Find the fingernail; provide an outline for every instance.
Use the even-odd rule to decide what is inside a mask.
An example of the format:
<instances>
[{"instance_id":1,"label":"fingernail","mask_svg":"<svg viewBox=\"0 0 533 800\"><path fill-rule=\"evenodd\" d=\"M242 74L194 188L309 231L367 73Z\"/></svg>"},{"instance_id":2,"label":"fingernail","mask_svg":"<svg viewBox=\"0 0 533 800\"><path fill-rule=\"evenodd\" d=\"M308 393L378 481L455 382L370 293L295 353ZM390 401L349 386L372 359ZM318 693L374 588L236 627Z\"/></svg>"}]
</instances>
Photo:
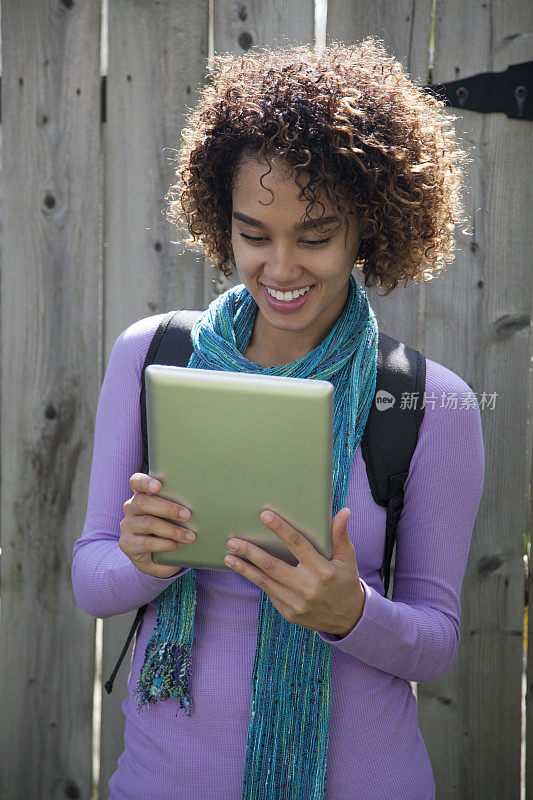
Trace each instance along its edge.
<instances>
[{"instance_id":1,"label":"fingernail","mask_svg":"<svg viewBox=\"0 0 533 800\"><path fill-rule=\"evenodd\" d=\"M263 511L261 514L261 519L266 522L272 522L274 518L274 515L269 511Z\"/></svg>"},{"instance_id":2,"label":"fingernail","mask_svg":"<svg viewBox=\"0 0 533 800\"><path fill-rule=\"evenodd\" d=\"M185 534L185 538L189 541L191 541L195 539L195 535L194 532L190 531Z\"/></svg>"},{"instance_id":3,"label":"fingernail","mask_svg":"<svg viewBox=\"0 0 533 800\"><path fill-rule=\"evenodd\" d=\"M156 480L150 480L149 483L149 489L153 491L156 491L159 487L159 482Z\"/></svg>"},{"instance_id":4,"label":"fingernail","mask_svg":"<svg viewBox=\"0 0 533 800\"><path fill-rule=\"evenodd\" d=\"M190 511L188 509L182 508L179 513L179 518L185 520L189 519L191 515Z\"/></svg>"}]
</instances>

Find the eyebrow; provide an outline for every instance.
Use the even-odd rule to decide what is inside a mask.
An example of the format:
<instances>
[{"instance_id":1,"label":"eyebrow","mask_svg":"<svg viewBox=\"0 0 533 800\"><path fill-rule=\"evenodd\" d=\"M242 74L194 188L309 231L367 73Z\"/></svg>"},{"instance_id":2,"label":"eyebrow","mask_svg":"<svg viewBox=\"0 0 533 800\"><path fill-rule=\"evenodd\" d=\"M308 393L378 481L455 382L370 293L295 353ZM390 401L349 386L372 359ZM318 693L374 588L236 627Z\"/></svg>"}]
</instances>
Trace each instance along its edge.
<instances>
[{"instance_id":1,"label":"eyebrow","mask_svg":"<svg viewBox=\"0 0 533 800\"><path fill-rule=\"evenodd\" d=\"M328 224L339 220L338 216L329 216L308 220L294 225L294 230L306 230L317 227L321 227ZM237 220L250 225L263 229L267 227L264 223L260 221L239 212L234 212L233 217Z\"/></svg>"}]
</instances>

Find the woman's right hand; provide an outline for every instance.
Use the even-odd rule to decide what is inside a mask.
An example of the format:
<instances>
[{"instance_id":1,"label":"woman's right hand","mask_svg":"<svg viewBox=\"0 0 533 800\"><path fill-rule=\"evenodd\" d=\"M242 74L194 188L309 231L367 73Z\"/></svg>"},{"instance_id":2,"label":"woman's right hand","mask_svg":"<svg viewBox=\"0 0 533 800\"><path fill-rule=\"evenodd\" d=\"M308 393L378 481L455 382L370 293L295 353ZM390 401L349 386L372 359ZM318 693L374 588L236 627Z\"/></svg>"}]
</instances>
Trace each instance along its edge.
<instances>
[{"instance_id":1,"label":"woman's right hand","mask_svg":"<svg viewBox=\"0 0 533 800\"><path fill-rule=\"evenodd\" d=\"M136 568L146 574L161 578L167 578L180 574L182 567L156 564L152 559L152 553L174 551L193 541L195 537L193 532L192 540L188 538L190 531L174 524L168 520L184 521L190 518L190 510L174 501L155 496L162 488L161 481L142 473L134 473L128 481L134 495L123 505L124 517L120 524L120 532L119 547L130 559Z\"/></svg>"}]
</instances>

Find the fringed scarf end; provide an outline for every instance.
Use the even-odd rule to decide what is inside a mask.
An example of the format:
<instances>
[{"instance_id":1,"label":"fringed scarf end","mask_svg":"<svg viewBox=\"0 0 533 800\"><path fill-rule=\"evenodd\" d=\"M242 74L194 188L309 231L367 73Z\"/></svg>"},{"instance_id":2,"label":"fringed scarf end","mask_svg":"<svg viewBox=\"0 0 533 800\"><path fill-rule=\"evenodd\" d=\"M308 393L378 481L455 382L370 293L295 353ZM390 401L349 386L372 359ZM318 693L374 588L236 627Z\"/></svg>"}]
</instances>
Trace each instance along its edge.
<instances>
[{"instance_id":1,"label":"fringed scarf end","mask_svg":"<svg viewBox=\"0 0 533 800\"><path fill-rule=\"evenodd\" d=\"M189 690L189 680L191 673L191 652L188 646L165 642L147 654L137 682L137 689L135 694L139 701L138 708L139 713L147 704L166 700L170 698L178 700L182 709L190 716L192 709L192 700Z\"/></svg>"}]
</instances>

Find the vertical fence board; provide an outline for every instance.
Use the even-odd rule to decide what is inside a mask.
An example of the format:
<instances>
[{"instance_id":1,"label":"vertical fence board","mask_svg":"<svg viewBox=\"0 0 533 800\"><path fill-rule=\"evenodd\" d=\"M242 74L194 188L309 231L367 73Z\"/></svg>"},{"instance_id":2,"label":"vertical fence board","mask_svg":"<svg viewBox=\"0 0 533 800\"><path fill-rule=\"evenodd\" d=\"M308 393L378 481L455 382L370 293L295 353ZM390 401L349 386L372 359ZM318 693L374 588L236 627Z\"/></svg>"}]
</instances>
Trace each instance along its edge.
<instances>
[{"instance_id":1,"label":"vertical fence board","mask_svg":"<svg viewBox=\"0 0 533 800\"><path fill-rule=\"evenodd\" d=\"M381 39L389 54L397 58L415 82L424 85L428 83L427 71L430 30L430 4L412 4L406 0L395 4L382 0L364 6L344 0L327 0L326 44L337 41L350 45L359 42L367 36L374 35ZM369 300L378 320L380 330L415 348L419 348L420 330L420 287L410 282L405 289L401 283L389 297L383 297L383 288L367 287ZM395 549L391 562L390 597L394 587ZM357 270L357 279L363 284L364 276Z\"/></svg>"},{"instance_id":2,"label":"vertical fence board","mask_svg":"<svg viewBox=\"0 0 533 800\"><path fill-rule=\"evenodd\" d=\"M253 0L244 7L232 0L218 0L214 4L214 49L216 53L229 52L239 55L256 45L272 47L314 43L314 0L295 0L289 3L284 0Z\"/></svg>"},{"instance_id":3,"label":"vertical fence board","mask_svg":"<svg viewBox=\"0 0 533 800\"><path fill-rule=\"evenodd\" d=\"M105 260L104 331L106 361L117 336L128 324L140 318L175 308L201 308L204 302L204 274L203 259L171 241L179 241L178 232L165 220L163 199L174 176L171 160L179 146L187 108L193 105L198 86L206 74L208 39L208 0L175 3L167 0L155 4L137 0L114 0L109 5L108 71L105 134ZM100 797L108 797L107 785L123 749L124 720L120 705L126 694L126 680L129 664L129 654L120 670L112 695L103 692L100 776ZM103 621L103 680L108 679L134 617L134 612Z\"/></svg>"},{"instance_id":4,"label":"vertical fence board","mask_svg":"<svg viewBox=\"0 0 533 800\"><path fill-rule=\"evenodd\" d=\"M327 11L326 45L335 40L349 45L359 42L367 36L373 35L381 39L389 54L398 59L413 81L421 85L428 84L428 60L430 29L430 3L413 3L407 0L391 3L385 0L370 3L356 2L349 0L328 0ZM411 283L404 289L402 283L387 297L382 297L383 289L368 288L368 296L382 330L386 333L415 348L419 347L420 333L420 286ZM363 282L362 273L357 272L358 281Z\"/></svg>"},{"instance_id":5,"label":"vertical fence board","mask_svg":"<svg viewBox=\"0 0 533 800\"><path fill-rule=\"evenodd\" d=\"M66 4L30 0L2 4L3 73L2 87L3 167L1 333L2 503L2 617L0 659L0 704L2 715L0 796L5 800L89 797L91 789L91 725L94 663L94 622L74 602L70 574L73 543L80 534L85 512L98 381L99 346L98 309L100 270L100 97L99 64L100 8L96 1Z\"/></svg>"},{"instance_id":6,"label":"vertical fence board","mask_svg":"<svg viewBox=\"0 0 533 800\"><path fill-rule=\"evenodd\" d=\"M481 410L487 462L484 492L474 531L462 596L462 631L458 658L451 670L438 681L420 685L418 696L422 730L434 768L440 799L520 797L520 751L524 534L530 472L527 450L526 404L529 375L531 300L531 270L523 244L532 226L529 180L521 180L523 166L531 152L532 125L497 114L486 115L450 109L461 117L454 125L474 160L470 168L466 201L474 236L458 236L459 256L444 275L425 287L425 349L428 354L462 376L475 392L498 392L494 410ZM527 2L466 4L458 2L437 3L434 82L453 80L481 72L505 70L508 65L531 58L529 39L518 31L531 30L533 9Z\"/></svg>"},{"instance_id":7,"label":"vertical fence board","mask_svg":"<svg viewBox=\"0 0 533 800\"><path fill-rule=\"evenodd\" d=\"M208 1L175 3L169 0L155 4L137 0L113 0L109 7L109 38L105 172L105 353L108 358L116 336L130 323L145 316L180 307L201 307L203 300L203 275L194 255L188 250L184 254L170 241L179 239L177 230L165 220L163 198L174 176L170 161L179 147L187 109L194 104L198 84L205 78L208 40Z\"/></svg>"},{"instance_id":8,"label":"vertical fence board","mask_svg":"<svg viewBox=\"0 0 533 800\"><path fill-rule=\"evenodd\" d=\"M214 4L214 53L227 53L240 56L254 46L264 46L273 47L303 44L314 44L314 0L295 0L289 3L284 0L268 0L264 2L254 0L245 6L232 0L218 0ZM206 305L218 294L241 282L236 271L227 279L215 268L206 261L205 274L206 278L205 299Z\"/></svg>"}]
</instances>

